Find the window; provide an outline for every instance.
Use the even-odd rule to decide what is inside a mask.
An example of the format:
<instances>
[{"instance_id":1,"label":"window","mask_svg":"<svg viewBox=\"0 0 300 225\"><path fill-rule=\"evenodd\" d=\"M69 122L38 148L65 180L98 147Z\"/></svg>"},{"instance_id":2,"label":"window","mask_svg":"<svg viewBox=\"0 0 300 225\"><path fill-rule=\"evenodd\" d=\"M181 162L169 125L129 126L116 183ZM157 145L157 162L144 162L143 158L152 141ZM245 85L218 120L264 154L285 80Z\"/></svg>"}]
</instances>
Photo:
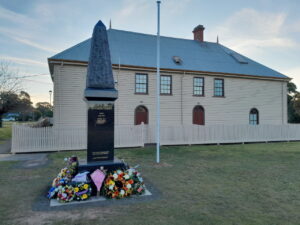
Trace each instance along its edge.
<instances>
[{"instance_id":1,"label":"window","mask_svg":"<svg viewBox=\"0 0 300 225\"><path fill-rule=\"evenodd\" d=\"M148 94L148 75L146 74L136 74L135 77L135 93L138 94Z\"/></svg>"},{"instance_id":2,"label":"window","mask_svg":"<svg viewBox=\"0 0 300 225\"><path fill-rule=\"evenodd\" d=\"M163 95L171 95L172 93L172 77L167 75L162 75L160 78L160 94Z\"/></svg>"},{"instance_id":3,"label":"window","mask_svg":"<svg viewBox=\"0 0 300 225\"><path fill-rule=\"evenodd\" d=\"M214 82L214 96L217 97L224 97L224 79L215 79Z\"/></svg>"},{"instance_id":4,"label":"window","mask_svg":"<svg viewBox=\"0 0 300 225\"><path fill-rule=\"evenodd\" d=\"M198 105L194 107L193 112L193 124L200 125L204 125L205 123L205 119L204 108L202 106Z\"/></svg>"},{"instance_id":5,"label":"window","mask_svg":"<svg viewBox=\"0 0 300 225\"><path fill-rule=\"evenodd\" d=\"M193 86L193 94L197 96L204 96L204 78L202 77L194 77Z\"/></svg>"},{"instance_id":6,"label":"window","mask_svg":"<svg viewBox=\"0 0 300 225\"><path fill-rule=\"evenodd\" d=\"M139 106L135 109L135 125L138 125L142 123L143 122L144 124L148 124L148 109L144 106L141 105Z\"/></svg>"},{"instance_id":7,"label":"window","mask_svg":"<svg viewBox=\"0 0 300 225\"><path fill-rule=\"evenodd\" d=\"M259 123L259 113L257 109L255 108L254 108L250 110L249 119L249 124L252 125L258 125Z\"/></svg>"}]
</instances>

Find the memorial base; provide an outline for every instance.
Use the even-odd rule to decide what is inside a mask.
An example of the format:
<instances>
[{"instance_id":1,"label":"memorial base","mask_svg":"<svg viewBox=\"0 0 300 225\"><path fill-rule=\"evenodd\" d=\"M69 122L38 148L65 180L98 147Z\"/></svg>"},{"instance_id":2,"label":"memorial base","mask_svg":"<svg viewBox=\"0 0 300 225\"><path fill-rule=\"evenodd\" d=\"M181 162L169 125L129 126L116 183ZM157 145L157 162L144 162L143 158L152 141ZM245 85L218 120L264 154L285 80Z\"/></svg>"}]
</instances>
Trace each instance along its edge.
<instances>
[{"instance_id":1,"label":"memorial base","mask_svg":"<svg viewBox=\"0 0 300 225\"><path fill-rule=\"evenodd\" d=\"M109 171L120 169L124 169L123 170L128 168L128 165L122 161L116 158L112 161L108 161L90 162L88 163L86 160L82 161L80 159L79 163L78 172L81 172L88 171L91 173L97 169L100 169L101 167L105 168L103 169Z\"/></svg>"}]
</instances>

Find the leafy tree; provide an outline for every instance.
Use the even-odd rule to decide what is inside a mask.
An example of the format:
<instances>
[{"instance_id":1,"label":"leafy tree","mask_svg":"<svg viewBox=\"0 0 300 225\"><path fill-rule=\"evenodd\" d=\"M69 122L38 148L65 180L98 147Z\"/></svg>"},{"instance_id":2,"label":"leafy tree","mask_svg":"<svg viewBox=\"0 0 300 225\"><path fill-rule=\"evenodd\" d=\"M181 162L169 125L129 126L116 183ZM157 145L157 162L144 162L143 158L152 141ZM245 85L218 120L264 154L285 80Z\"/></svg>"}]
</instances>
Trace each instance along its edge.
<instances>
[{"instance_id":1,"label":"leafy tree","mask_svg":"<svg viewBox=\"0 0 300 225\"><path fill-rule=\"evenodd\" d=\"M297 92L297 87L294 83L290 82L289 82L287 86L288 90L288 122L291 123L300 123L300 95L298 91Z\"/></svg>"},{"instance_id":2,"label":"leafy tree","mask_svg":"<svg viewBox=\"0 0 300 225\"><path fill-rule=\"evenodd\" d=\"M10 92L1 92L0 95L1 104L0 111L1 117L4 113L11 112L19 112L23 121L28 119L30 116L33 110L32 103L30 99L30 95L26 92L22 91L18 94Z\"/></svg>"},{"instance_id":3,"label":"leafy tree","mask_svg":"<svg viewBox=\"0 0 300 225\"><path fill-rule=\"evenodd\" d=\"M37 103L36 104L36 110L40 112L43 118L44 117L53 117L53 107L49 104L51 103L45 102L39 102Z\"/></svg>"}]
</instances>

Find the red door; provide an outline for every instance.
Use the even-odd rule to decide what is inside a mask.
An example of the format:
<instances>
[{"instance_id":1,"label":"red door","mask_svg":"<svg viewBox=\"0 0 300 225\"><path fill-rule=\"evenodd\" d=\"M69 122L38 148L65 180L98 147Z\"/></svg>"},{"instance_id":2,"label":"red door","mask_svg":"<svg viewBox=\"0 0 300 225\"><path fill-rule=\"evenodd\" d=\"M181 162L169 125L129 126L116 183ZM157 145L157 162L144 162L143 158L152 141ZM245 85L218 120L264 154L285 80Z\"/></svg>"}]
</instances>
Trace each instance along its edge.
<instances>
[{"instance_id":1,"label":"red door","mask_svg":"<svg viewBox=\"0 0 300 225\"><path fill-rule=\"evenodd\" d=\"M138 125L142 123L143 122L144 124L148 124L148 111L146 107L142 106L138 106L135 111L135 125Z\"/></svg>"},{"instance_id":2,"label":"red door","mask_svg":"<svg viewBox=\"0 0 300 225\"><path fill-rule=\"evenodd\" d=\"M204 116L204 108L201 106L196 106L195 108L194 106L193 113L193 124L202 125L206 124L205 123Z\"/></svg>"}]
</instances>

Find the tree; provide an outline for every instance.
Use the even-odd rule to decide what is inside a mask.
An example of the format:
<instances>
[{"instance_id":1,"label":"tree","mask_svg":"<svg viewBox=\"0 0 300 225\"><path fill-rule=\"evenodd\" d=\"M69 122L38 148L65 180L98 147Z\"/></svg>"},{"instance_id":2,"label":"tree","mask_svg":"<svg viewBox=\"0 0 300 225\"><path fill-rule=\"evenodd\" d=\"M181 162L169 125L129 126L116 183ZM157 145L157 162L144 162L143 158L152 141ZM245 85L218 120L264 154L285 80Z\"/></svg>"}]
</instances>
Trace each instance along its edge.
<instances>
[{"instance_id":1,"label":"tree","mask_svg":"<svg viewBox=\"0 0 300 225\"><path fill-rule=\"evenodd\" d=\"M14 108L18 98L18 95L16 94L20 89L20 79L17 78L17 72L12 70L10 67L10 63L2 60L0 60L0 129L2 126L2 118L3 114L9 111Z\"/></svg>"},{"instance_id":2,"label":"tree","mask_svg":"<svg viewBox=\"0 0 300 225\"><path fill-rule=\"evenodd\" d=\"M37 103L36 104L36 110L40 112L43 118L44 117L53 117L53 107L49 104L51 103L45 102L39 102Z\"/></svg>"},{"instance_id":3,"label":"tree","mask_svg":"<svg viewBox=\"0 0 300 225\"><path fill-rule=\"evenodd\" d=\"M27 92L23 91L22 90L18 96L18 101L14 110L15 111L19 112L21 117L22 121L27 121L29 117L30 119L32 116L33 109L32 104L30 97L30 96Z\"/></svg>"},{"instance_id":4,"label":"tree","mask_svg":"<svg viewBox=\"0 0 300 225\"><path fill-rule=\"evenodd\" d=\"M298 93L294 95L293 100L293 104L295 111L299 117L300 115L300 93Z\"/></svg>"},{"instance_id":5,"label":"tree","mask_svg":"<svg viewBox=\"0 0 300 225\"><path fill-rule=\"evenodd\" d=\"M290 82L289 81L287 85L288 91L288 122L291 123L300 123L300 95L298 91L297 92L297 87L294 83Z\"/></svg>"}]
</instances>

